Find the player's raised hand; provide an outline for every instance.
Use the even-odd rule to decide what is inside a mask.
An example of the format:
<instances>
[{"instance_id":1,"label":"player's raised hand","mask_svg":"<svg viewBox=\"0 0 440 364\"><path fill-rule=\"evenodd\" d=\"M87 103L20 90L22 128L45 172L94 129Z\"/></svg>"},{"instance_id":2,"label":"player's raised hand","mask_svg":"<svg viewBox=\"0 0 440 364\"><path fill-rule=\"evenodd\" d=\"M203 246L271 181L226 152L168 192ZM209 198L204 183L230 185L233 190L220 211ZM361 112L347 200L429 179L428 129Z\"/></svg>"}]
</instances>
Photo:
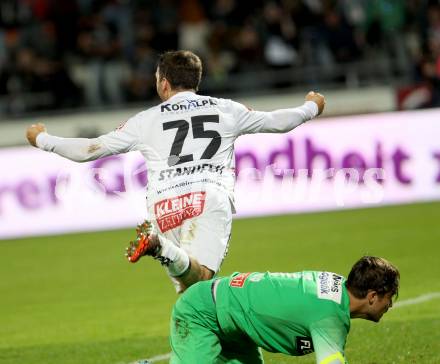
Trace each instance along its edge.
<instances>
[{"instance_id":1,"label":"player's raised hand","mask_svg":"<svg viewBox=\"0 0 440 364\"><path fill-rule=\"evenodd\" d=\"M325 100L324 96L319 93L312 91L311 91L306 95L305 100L307 101L311 101L315 102L318 106L318 115L320 115L323 111L325 104Z\"/></svg>"},{"instance_id":2,"label":"player's raised hand","mask_svg":"<svg viewBox=\"0 0 440 364\"><path fill-rule=\"evenodd\" d=\"M42 123L36 123L38 124L33 124L27 128L26 132L26 136L28 141L31 145L36 147L36 139L38 135L42 132L46 132L46 128L44 124Z\"/></svg>"}]
</instances>

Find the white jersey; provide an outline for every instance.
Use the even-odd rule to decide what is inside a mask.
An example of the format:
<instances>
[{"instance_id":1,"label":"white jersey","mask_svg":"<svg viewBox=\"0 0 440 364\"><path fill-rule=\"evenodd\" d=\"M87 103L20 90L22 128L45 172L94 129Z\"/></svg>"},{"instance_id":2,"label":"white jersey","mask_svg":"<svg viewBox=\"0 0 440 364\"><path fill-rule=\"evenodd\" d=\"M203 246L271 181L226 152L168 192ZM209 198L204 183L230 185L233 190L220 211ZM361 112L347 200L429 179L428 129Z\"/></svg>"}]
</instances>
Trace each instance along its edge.
<instances>
[{"instance_id":1,"label":"white jersey","mask_svg":"<svg viewBox=\"0 0 440 364\"><path fill-rule=\"evenodd\" d=\"M148 195L169 195L168 190L190 191L199 190L202 184L214 184L230 193L232 192L234 177L234 154L233 150L234 142L239 134L256 127L239 115L244 107L232 101L203 96L190 92L181 92L160 105L151 108L136 115L115 131L97 138L105 147L114 152L137 150L141 152L146 160L148 175Z\"/></svg>"},{"instance_id":2,"label":"white jersey","mask_svg":"<svg viewBox=\"0 0 440 364\"><path fill-rule=\"evenodd\" d=\"M243 134L255 133L263 131L279 131L272 125L267 125L269 113L253 111L239 103L229 100L203 96L188 91L178 93L165 102L140 113L131 118L116 130L98 138L99 142L113 154L135 150L141 151L146 161L148 174L148 195L153 198L169 194L177 190L181 192L199 190L208 185L214 185L225 190L231 197L235 178L234 143L237 137ZM310 101L304 111L297 107L296 119L290 115L295 126L315 115L316 104Z\"/></svg>"}]
</instances>

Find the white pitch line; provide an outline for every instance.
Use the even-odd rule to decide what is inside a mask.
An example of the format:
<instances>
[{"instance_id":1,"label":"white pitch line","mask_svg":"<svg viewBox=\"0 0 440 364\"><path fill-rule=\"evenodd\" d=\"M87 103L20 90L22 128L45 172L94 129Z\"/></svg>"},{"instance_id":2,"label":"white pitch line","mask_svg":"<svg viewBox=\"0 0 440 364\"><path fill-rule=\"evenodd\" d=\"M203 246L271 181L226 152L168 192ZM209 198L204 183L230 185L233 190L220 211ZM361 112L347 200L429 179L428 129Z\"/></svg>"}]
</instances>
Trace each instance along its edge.
<instances>
[{"instance_id":1,"label":"white pitch line","mask_svg":"<svg viewBox=\"0 0 440 364\"><path fill-rule=\"evenodd\" d=\"M440 299L440 292L433 292L424 294L417 297L404 300L396 302L393 306L394 309L403 307L422 303L436 299ZM144 361L147 363L154 363L166 360L171 357L171 352L170 353L158 355L148 359L139 360L134 362L128 364L138 364Z\"/></svg>"},{"instance_id":2,"label":"white pitch line","mask_svg":"<svg viewBox=\"0 0 440 364\"><path fill-rule=\"evenodd\" d=\"M170 359L171 355L171 353L167 353L167 354L158 355L147 360L151 363L153 363L161 361Z\"/></svg>"},{"instance_id":3,"label":"white pitch line","mask_svg":"<svg viewBox=\"0 0 440 364\"><path fill-rule=\"evenodd\" d=\"M424 294L414 298L408 299L406 300L398 301L394 304L394 308L398 308L410 305L414 305L436 299L440 298L440 292L433 292L425 294Z\"/></svg>"}]
</instances>

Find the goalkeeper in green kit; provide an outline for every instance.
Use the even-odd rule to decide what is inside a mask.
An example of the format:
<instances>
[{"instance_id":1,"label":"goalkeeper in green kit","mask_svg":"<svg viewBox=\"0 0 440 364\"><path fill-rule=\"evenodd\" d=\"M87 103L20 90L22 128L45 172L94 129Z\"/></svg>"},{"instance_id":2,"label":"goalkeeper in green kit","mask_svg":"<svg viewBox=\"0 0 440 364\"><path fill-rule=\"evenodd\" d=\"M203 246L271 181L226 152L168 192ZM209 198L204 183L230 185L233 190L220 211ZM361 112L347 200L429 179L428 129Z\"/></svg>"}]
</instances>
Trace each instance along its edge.
<instances>
[{"instance_id":1,"label":"goalkeeper in green kit","mask_svg":"<svg viewBox=\"0 0 440 364\"><path fill-rule=\"evenodd\" d=\"M393 297L397 295L399 284L399 273L396 267L383 258L366 256L355 263L347 279L335 273L315 271L306 271L295 273L236 273L227 277L200 282L192 286L179 298L173 309L171 324L171 363L194 364L227 363L231 364L246 363L263 363L260 348L273 352L296 356L304 355L315 352L317 364L340 364L347 363L344 353L344 347L350 327L350 318L361 318L377 322L392 305Z\"/></svg>"}]
</instances>

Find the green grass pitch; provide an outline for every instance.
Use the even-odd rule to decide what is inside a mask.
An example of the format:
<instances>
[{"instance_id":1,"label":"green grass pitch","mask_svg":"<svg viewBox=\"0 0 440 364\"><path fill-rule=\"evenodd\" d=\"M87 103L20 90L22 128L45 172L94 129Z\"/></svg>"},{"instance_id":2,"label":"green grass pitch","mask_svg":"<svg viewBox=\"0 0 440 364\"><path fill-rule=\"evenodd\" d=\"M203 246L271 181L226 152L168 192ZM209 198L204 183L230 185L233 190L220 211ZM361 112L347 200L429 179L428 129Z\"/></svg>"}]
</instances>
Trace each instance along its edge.
<instances>
[{"instance_id":1,"label":"green grass pitch","mask_svg":"<svg viewBox=\"0 0 440 364\"><path fill-rule=\"evenodd\" d=\"M138 264L128 264L123 255L126 244L133 236L133 230L123 230L25 239L0 242L0 364L29 364L33 363L56 364L123 364L169 352L168 339L168 326L171 307L176 298L173 287L158 263L149 259L142 259ZM440 292L440 203L421 204L311 214L240 220L234 222L230 251L221 271L222 276L237 271L296 271L306 269L323 269L347 274L353 262L363 254L385 256L401 269L401 288L399 300L404 301L430 292ZM350 363L379 364L396 363L439 364L440 360L440 298L392 309L379 324L354 319L345 351ZM314 355L297 358L265 353L266 363L314 363Z\"/></svg>"}]
</instances>

